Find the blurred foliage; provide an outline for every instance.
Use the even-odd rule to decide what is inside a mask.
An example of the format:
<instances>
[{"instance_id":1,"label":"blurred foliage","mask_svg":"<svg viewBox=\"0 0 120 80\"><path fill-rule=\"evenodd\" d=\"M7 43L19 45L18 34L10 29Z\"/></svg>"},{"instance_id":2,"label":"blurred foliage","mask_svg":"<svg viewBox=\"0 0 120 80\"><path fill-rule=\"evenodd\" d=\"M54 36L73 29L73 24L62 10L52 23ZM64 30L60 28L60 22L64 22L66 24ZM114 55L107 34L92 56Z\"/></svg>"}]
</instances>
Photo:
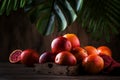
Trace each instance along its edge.
<instances>
[{"instance_id":1,"label":"blurred foliage","mask_svg":"<svg viewBox=\"0 0 120 80\"><path fill-rule=\"evenodd\" d=\"M31 21L31 23L35 23L36 26L39 32L44 35L48 35L51 34L56 28L58 31L62 31L66 29L66 27L70 25L77 19L80 24L82 24L82 26L94 39L98 40L104 36L105 36L106 41L108 41L109 43L111 35L115 35L119 33L120 27L120 22L119 24L120 18L120 0L0 0L0 15L4 14L9 15L11 11L16 11L20 8L23 8L24 10L27 14ZM54 25L57 23L57 26Z\"/></svg>"},{"instance_id":2,"label":"blurred foliage","mask_svg":"<svg viewBox=\"0 0 120 80\"><path fill-rule=\"evenodd\" d=\"M120 3L120 0L84 0L83 7L82 5L82 10L80 12L78 17L80 22L82 23L82 26L85 30L86 28L86 31L92 35L92 37L98 40L101 38L103 38L104 35L106 40L107 41L109 42L112 35L117 35L119 33L120 27L120 5L119 7Z\"/></svg>"}]
</instances>

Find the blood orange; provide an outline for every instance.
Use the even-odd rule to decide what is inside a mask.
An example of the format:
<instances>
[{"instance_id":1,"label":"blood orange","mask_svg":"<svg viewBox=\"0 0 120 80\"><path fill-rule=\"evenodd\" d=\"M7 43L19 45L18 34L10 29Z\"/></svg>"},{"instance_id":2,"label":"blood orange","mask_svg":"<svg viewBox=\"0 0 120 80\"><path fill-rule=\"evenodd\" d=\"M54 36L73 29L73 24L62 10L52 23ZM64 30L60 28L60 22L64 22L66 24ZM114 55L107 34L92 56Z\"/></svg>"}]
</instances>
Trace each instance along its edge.
<instances>
[{"instance_id":1,"label":"blood orange","mask_svg":"<svg viewBox=\"0 0 120 80\"><path fill-rule=\"evenodd\" d=\"M61 51L63 52L59 52L56 56L55 59L55 63L61 65L69 66L73 66L76 65L77 61L76 58L71 52L67 51Z\"/></svg>"},{"instance_id":2,"label":"blood orange","mask_svg":"<svg viewBox=\"0 0 120 80\"><path fill-rule=\"evenodd\" d=\"M97 51L96 47L92 46L88 46L90 45L84 47L84 48L87 52L88 55L94 54L99 55L98 51Z\"/></svg>"},{"instance_id":3,"label":"blood orange","mask_svg":"<svg viewBox=\"0 0 120 80\"><path fill-rule=\"evenodd\" d=\"M72 48L76 47L80 47L80 41L77 35L72 33L68 33L62 36L66 38L71 42Z\"/></svg>"},{"instance_id":4,"label":"blood orange","mask_svg":"<svg viewBox=\"0 0 120 80\"><path fill-rule=\"evenodd\" d=\"M71 44L71 42L66 38L62 36L60 36L54 39L53 40L51 44L51 47L52 53L56 54L62 51L70 51L72 47Z\"/></svg>"},{"instance_id":5,"label":"blood orange","mask_svg":"<svg viewBox=\"0 0 120 80\"><path fill-rule=\"evenodd\" d=\"M76 58L77 59L77 63L81 63L83 59L87 57L88 56L87 52L84 48L80 47L76 47L71 50L73 51L71 51Z\"/></svg>"},{"instance_id":6,"label":"blood orange","mask_svg":"<svg viewBox=\"0 0 120 80\"><path fill-rule=\"evenodd\" d=\"M32 49L26 49L22 51L21 56L21 63L24 64L29 67L34 66L35 63L39 63L39 54L36 50Z\"/></svg>"},{"instance_id":7,"label":"blood orange","mask_svg":"<svg viewBox=\"0 0 120 80\"><path fill-rule=\"evenodd\" d=\"M92 54L90 55L83 60L82 65L86 72L87 71L88 73L95 74L96 74L103 70L104 66L104 62L103 58L98 55L94 54Z\"/></svg>"},{"instance_id":8,"label":"blood orange","mask_svg":"<svg viewBox=\"0 0 120 80\"><path fill-rule=\"evenodd\" d=\"M107 46L99 46L97 49L99 53L99 55L106 55L112 57L112 53L111 49Z\"/></svg>"},{"instance_id":9,"label":"blood orange","mask_svg":"<svg viewBox=\"0 0 120 80\"><path fill-rule=\"evenodd\" d=\"M20 54L21 56L22 50L18 49L15 50L11 53L9 57L9 61L12 63L16 63L20 61L21 59Z\"/></svg>"}]
</instances>

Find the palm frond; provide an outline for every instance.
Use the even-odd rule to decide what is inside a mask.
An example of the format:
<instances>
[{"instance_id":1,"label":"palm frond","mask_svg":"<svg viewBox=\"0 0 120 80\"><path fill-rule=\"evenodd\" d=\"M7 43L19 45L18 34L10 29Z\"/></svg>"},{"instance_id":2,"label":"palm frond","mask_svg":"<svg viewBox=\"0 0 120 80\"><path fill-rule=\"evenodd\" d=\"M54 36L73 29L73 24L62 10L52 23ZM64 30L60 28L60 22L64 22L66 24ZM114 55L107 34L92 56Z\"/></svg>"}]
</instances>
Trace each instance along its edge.
<instances>
[{"instance_id":1,"label":"palm frond","mask_svg":"<svg viewBox=\"0 0 120 80\"><path fill-rule=\"evenodd\" d=\"M1 0L0 3L0 15L6 14L7 15L11 14L10 13L10 12L15 11L19 8L24 8L25 4L26 4L27 0Z\"/></svg>"},{"instance_id":2,"label":"palm frond","mask_svg":"<svg viewBox=\"0 0 120 80\"><path fill-rule=\"evenodd\" d=\"M79 23L81 23L83 28L96 39L99 39L103 37L104 34L106 40L109 41L111 36L112 35L114 34L115 35L119 33L120 27L120 22L119 24L120 18L120 0L1 0L0 3L0 15L4 14L9 15L11 11L15 11L19 9L20 8L24 8L24 10L28 15L32 23L35 23L38 30L41 34L47 35L51 34L54 30L56 26L55 27L55 22L57 22L57 29L58 31L62 31L66 29L66 27L76 20L77 18L79 21Z\"/></svg>"},{"instance_id":3,"label":"palm frond","mask_svg":"<svg viewBox=\"0 0 120 80\"><path fill-rule=\"evenodd\" d=\"M57 24L57 29L58 31L62 31L66 29L66 27L76 20L77 16L77 12L78 12L82 4L82 1L84 0L71 0L73 1L69 0L43 0L39 1L41 0L36 0L37 2L32 3L32 5L27 12L28 12L28 15L33 23L35 23L38 30L41 34L47 35L51 34L54 30L54 29L56 26L54 25L56 21L58 25Z\"/></svg>"},{"instance_id":4,"label":"palm frond","mask_svg":"<svg viewBox=\"0 0 120 80\"><path fill-rule=\"evenodd\" d=\"M120 18L120 1L118 0L84 0L84 2L81 10L78 16L79 16L78 19L82 24L82 27L88 32L95 38L98 39L103 38L104 35L105 37L105 38L108 42L110 41L110 37L112 37L109 35L117 34L119 33L118 29L120 29L120 22L119 24Z\"/></svg>"}]
</instances>

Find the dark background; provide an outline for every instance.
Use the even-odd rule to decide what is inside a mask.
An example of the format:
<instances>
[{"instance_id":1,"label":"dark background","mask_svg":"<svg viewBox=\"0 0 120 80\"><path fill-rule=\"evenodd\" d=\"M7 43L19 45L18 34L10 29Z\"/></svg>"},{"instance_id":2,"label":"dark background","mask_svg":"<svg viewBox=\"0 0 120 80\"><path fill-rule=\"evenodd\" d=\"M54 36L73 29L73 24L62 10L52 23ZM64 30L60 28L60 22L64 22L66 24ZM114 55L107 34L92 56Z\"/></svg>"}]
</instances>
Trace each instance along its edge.
<instances>
[{"instance_id":1,"label":"dark background","mask_svg":"<svg viewBox=\"0 0 120 80\"><path fill-rule=\"evenodd\" d=\"M37 30L34 24L32 24L27 16L22 10L18 10L17 12L12 12L11 15L8 16L4 15L0 16L0 62L7 62L9 58L10 53L14 50L16 49L20 49L25 50L23 49L31 48L37 50L39 53L40 54L44 52L45 51L50 51L50 46L53 39L58 36L62 35L66 33L73 33L75 34L79 37L81 44L82 47L88 45L92 45L96 47L103 45L109 46L113 53L112 54L112 55L114 59L120 62L120 35L112 36L111 34L111 41L109 43L107 42L103 39L105 37L103 34L103 38L102 38L98 41L96 41L92 38L91 38L89 34L86 33L84 29L81 28L80 24L76 21L64 31L60 32L55 31L53 34L46 36L42 36Z\"/></svg>"}]
</instances>

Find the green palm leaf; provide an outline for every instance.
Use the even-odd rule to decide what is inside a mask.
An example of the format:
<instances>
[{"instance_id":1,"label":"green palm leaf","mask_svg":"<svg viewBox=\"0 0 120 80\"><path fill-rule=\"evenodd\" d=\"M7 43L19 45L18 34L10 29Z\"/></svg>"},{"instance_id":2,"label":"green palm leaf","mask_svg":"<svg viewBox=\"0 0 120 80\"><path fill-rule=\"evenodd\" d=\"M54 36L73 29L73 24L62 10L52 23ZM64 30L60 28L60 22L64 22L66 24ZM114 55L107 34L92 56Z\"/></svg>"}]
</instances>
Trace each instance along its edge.
<instances>
[{"instance_id":1,"label":"green palm leaf","mask_svg":"<svg viewBox=\"0 0 120 80\"><path fill-rule=\"evenodd\" d=\"M0 15L4 14L5 13L7 15L11 14L10 13L10 12L15 11L19 8L23 8L25 5L27 1L28 0L1 0L0 3Z\"/></svg>"},{"instance_id":2,"label":"green palm leaf","mask_svg":"<svg viewBox=\"0 0 120 80\"><path fill-rule=\"evenodd\" d=\"M106 40L109 41L111 37L111 35L115 34L115 35L119 33L120 27L120 22L119 24L120 18L120 0L0 0L0 15L4 14L9 15L11 11L15 11L19 9L20 8L24 8L24 10L28 15L28 16L33 24L34 22L38 30L41 34L47 35L51 34L56 28L58 31L62 31L65 30L68 25L69 25L77 19L78 19L79 23L83 25L81 26L96 39L100 39L104 35ZM55 25L56 23L57 21L57 25Z\"/></svg>"},{"instance_id":3,"label":"green palm leaf","mask_svg":"<svg viewBox=\"0 0 120 80\"><path fill-rule=\"evenodd\" d=\"M28 13L29 18L30 16L31 22L35 23L38 30L41 34L47 35L51 34L54 30L56 26L55 27L55 22L57 22L57 29L58 31L62 31L66 29L66 27L76 20L77 16L77 13L81 6L80 5L82 4L82 0L71 0L73 1L69 0L40 0L42 1L36 0L36 2L32 3L32 4L31 8L27 11Z\"/></svg>"},{"instance_id":4,"label":"green palm leaf","mask_svg":"<svg viewBox=\"0 0 120 80\"><path fill-rule=\"evenodd\" d=\"M84 0L84 2L81 10L79 14L79 18L78 16L80 22L82 23L82 27L88 32L95 38L98 39L103 38L104 35L106 37L104 38L108 41L110 41L110 37L112 37L109 35L117 34L119 33L120 25L119 20L120 22L120 0Z\"/></svg>"}]
</instances>

